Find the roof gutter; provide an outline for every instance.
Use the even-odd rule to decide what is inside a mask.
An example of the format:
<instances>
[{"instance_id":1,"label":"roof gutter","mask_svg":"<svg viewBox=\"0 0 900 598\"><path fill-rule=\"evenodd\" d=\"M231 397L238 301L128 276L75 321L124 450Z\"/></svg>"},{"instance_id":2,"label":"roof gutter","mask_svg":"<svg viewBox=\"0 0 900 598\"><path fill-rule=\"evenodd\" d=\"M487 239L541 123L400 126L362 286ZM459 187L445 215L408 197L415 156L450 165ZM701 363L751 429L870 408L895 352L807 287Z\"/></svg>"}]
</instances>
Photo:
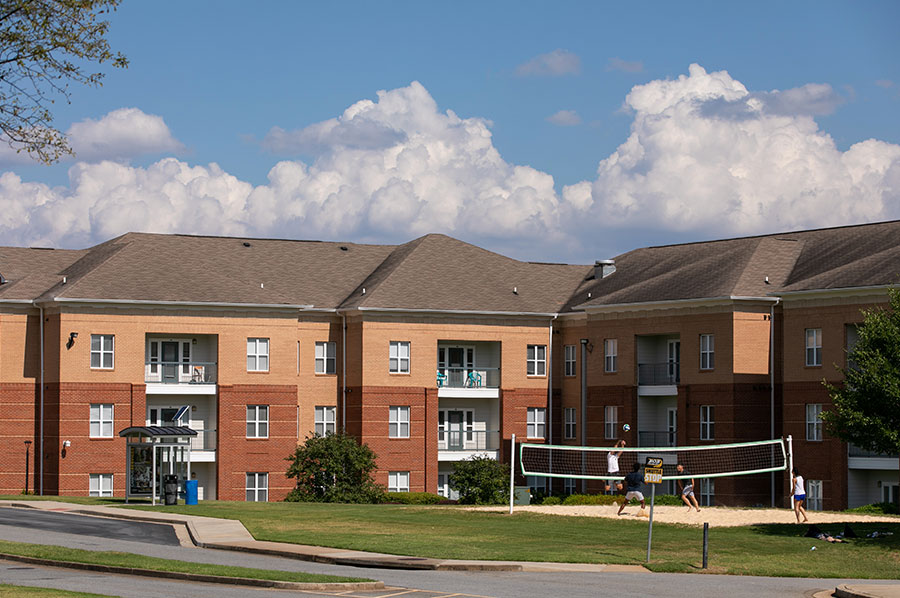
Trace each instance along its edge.
<instances>
[{"instance_id":1,"label":"roof gutter","mask_svg":"<svg viewBox=\"0 0 900 598\"><path fill-rule=\"evenodd\" d=\"M842 287L804 290L780 292L776 294L782 298L790 298L797 296L816 294L855 294L867 291L876 291L888 289L897 286L893 284L886 284L882 285L875 285L852 287Z\"/></svg>"},{"instance_id":2,"label":"roof gutter","mask_svg":"<svg viewBox=\"0 0 900 598\"><path fill-rule=\"evenodd\" d=\"M593 305L573 308L587 311L596 311L614 308L627 308L629 307L640 308L656 306L677 305L691 303L718 303L730 301L752 301L777 302L779 299L773 296L720 296L718 297L707 297L656 301L625 303Z\"/></svg>"},{"instance_id":3,"label":"roof gutter","mask_svg":"<svg viewBox=\"0 0 900 598\"><path fill-rule=\"evenodd\" d=\"M217 302L164 301L133 300L123 299L96 299L53 297L51 301L61 303L94 303L120 305L153 305L176 306L217 307L231 307L274 309L289 309L310 310L314 309L314 305L292 304L269 304L247 303Z\"/></svg>"},{"instance_id":4,"label":"roof gutter","mask_svg":"<svg viewBox=\"0 0 900 598\"><path fill-rule=\"evenodd\" d=\"M464 315L491 315L541 317L554 318L560 315L556 312L531 312L507 311L456 310L438 309L392 308L370 307L357 307L355 308L342 308L337 310L338 313L353 311L367 312L404 313L428 313L441 314Z\"/></svg>"}]
</instances>

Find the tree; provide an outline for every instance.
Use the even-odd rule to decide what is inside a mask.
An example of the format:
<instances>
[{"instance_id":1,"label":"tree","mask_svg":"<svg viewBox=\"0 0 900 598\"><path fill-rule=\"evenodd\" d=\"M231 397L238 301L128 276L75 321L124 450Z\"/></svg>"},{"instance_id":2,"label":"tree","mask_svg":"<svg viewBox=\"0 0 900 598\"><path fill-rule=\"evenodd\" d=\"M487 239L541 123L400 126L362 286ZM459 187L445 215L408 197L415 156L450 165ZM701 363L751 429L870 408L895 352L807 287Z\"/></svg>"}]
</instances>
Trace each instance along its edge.
<instances>
[{"instance_id":1,"label":"tree","mask_svg":"<svg viewBox=\"0 0 900 598\"><path fill-rule=\"evenodd\" d=\"M289 493L285 500L299 502L326 502L371 503L381 502L385 491L373 481L372 474L376 467L375 454L368 446L347 435L330 433L324 436L317 435L307 438L303 445L298 446L293 455L286 459L292 462L287 471L287 477L297 479L296 488Z\"/></svg>"},{"instance_id":2,"label":"tree","mask_svg":"<svg viewBox=\"0 0 900 598\"><path fill-rule=\"evenodd\" d=\"M46 164L56 162L62 155L73 153L64 135L51 125L53 118L50 106L59 95L70 101L69 83L99 86L105 74L91 71L90 64L110 62L114 67L125 68L129 61L120 53L113 53L106 38L109 22L101 17L115 9L122 0L0 0L0 132L10 147L27 152L34 158Z\"/></svg>"},{"instance_id":3,"label":"tree","mask_svg":"<svg viewBox=\"0 0 900 598\"><path fill-rule=\"evenodd\" d=\"M456 464L454 472L449 476L449 486L459 492L459 502L465 504L502 504L509 501L509 466L488 457L476 455L469 459Z\"/></svg>"},{"instance_id":4,"label":"tree","mask_svg":"<svg viewBox=\"0 0 900 598\"><path fill-rule=\"evenodd\" d=\"M836 367L845 376L841 385L826 384L834 406L821 414L827 430L834 435L863 449L883 453L897 454L900 450L900 289L892 287L889 291L889 309L875 308L863 311L864 321L858 328L858 340L848 354L848 367Z\"/></svg>"}]
</instances>

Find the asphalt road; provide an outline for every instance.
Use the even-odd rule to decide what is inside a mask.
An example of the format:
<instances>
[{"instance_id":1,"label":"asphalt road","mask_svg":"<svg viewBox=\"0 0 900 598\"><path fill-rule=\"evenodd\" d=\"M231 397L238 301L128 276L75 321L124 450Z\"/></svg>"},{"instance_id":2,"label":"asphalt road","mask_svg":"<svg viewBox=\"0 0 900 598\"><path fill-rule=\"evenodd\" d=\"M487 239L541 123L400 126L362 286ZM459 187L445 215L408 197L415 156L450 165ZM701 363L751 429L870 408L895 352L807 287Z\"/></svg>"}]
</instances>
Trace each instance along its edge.
<instances>
[{"instance_id":1,"label":"asphalt road","mask_svg":"<svg viewBox=\"0 0 900 598\"><path fill-rule=\"evenodd\" d=\"M152 523L134 522L105 518L39 511L17 508L0 508L0 525L9 525L44 532L60 532L70 534L171 546L179 546L179 541L171 525L161 525Z\"/></svg>"},{"instance_id":2,"label":"asphalt road","mask_svg":"<svg viewBox=\"0 0 900 598\"><path fill-rule=\"evenodd\" d=\"M693 598L719 597L744 598L779 596L798 598L854 580L746 577L711 575L663 574L607 572L593 573L457 572L383 570L321 564L269 556L140 542L96 535L98 518L16 509L13 520L0 524L0 538L15 541L61 545L91 550L113 550L190 561L381 579L387 586L419 589L403 596L409 598L456 594L505 598L564 596L568 598L594 598L600 595L616 595L662 597L689 595ZM326 593L302 593L151 579L28 566L17 563L0 561L0 578L3 582L94 592L133 598L164 596L192 598L244 596L333 595ZM81 524L88 525L90 535L28 526L47 525L45 515L90 520ZM394 590L389 592L350 592L350 596L384 596L398 593ZM64 522L66 529L72 530L76 524ZM115 521L127 527L138 524ZM36 536L33 529L42 529ZM140 537L136 531L131 537Z\"/></svg>"}]
</instances>

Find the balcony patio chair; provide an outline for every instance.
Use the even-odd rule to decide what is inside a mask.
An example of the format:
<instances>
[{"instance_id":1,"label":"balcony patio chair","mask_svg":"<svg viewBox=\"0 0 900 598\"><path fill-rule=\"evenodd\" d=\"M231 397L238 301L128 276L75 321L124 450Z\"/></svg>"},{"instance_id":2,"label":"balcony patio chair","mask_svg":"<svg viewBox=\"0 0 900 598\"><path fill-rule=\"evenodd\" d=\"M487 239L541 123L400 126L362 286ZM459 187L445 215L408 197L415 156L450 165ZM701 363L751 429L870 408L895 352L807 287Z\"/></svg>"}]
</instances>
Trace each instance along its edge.
<instances>
[{"instance_id":1,"label":"balcony patio chair","mask_svg":"<svg viewBox=\"0 0 900 598\"><path fill-rule=\"evenodd\" d=\"M436 381L437 385L438 388L442 388L447 382L447 375L439 371L437 373L437 377Z\"/></svg>"},{"instance_id":2,"label":"balcony patio chair","mask_svg":"<svg viewBox=\"0 0 900 598\"><path fill-rule=\"evenodd\" d=\"M191 383L200 383L205 382L205 366L194 366L192 372Z\"/></svg>"},{"instance_id":3,"label":"balcony patio chair","mask_svg":"<svg viewBox=\"0 0 900 598\"><path fill-rule=\"evenodd\" d=\"M466 386L472 388L477 387L481 387L483 384L483 379L480 372L469 371L467 377Z\"/></svg>"}]
</instances>

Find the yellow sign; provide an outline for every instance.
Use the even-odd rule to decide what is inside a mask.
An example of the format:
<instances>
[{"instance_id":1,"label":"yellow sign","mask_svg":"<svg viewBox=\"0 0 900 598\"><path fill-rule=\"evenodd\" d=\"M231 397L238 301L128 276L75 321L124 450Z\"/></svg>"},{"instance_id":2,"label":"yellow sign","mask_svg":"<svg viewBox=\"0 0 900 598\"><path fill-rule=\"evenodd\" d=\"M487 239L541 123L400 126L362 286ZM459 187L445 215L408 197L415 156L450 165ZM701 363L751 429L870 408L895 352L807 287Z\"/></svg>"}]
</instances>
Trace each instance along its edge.
<instances>
[{"instance_id":1,"label":"yellow sign","mask_svg":"<svg viewBox=\"0 0 900 598\"><path fill-rule=\"evenodd\" d=\"M658 468L644 467L644 483L654 484L658 484L662 482L663 468Z\"/></svg>"}]
</instances>

